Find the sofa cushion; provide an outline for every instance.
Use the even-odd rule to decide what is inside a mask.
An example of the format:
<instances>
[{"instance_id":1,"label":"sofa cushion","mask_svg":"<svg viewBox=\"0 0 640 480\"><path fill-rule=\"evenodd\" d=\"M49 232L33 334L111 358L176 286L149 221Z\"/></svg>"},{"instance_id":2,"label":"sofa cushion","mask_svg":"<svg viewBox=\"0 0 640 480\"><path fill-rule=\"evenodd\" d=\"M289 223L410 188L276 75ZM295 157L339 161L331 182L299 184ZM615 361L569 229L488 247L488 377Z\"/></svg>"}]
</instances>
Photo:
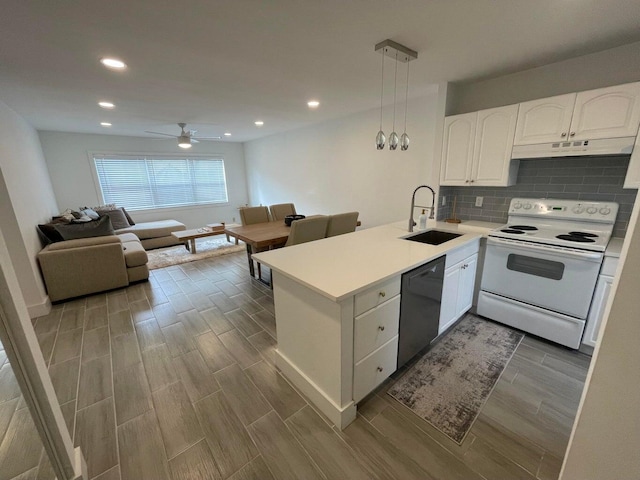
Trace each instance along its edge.
<instances>
[{"instance_id":1,"label":"sofa cushion","mask_svg":"<svg viewBox=\"0 0 640 480\"><path fill-rule=\"evenodd\" d=\"M65 240L113 235L114 231L110 220L108 216L104 216L99 219L88 222L82 223L58 224L54 224L54 227L61 237Z\"/></svg>"},{"instance_id":2,"label":"sofa cushion","mask_svg":"<svg viewBox=\"0 0 640 480\"><path fill-rule=\"evenodd\" d=\"M135 241L127 241L122 243L125 260L127 268L136 267L144 265L148 262L148 257L146 252L139 240L138 241L137 237Z\"/></svg>"},{"instance_id":3,"label":"sofa cushion","mask_svg":"<svg viewBox=\"0 0 640 480\"><path fill-rule=\"evenodd\" d=\"M122 210L129 223L129 225L135 225L136 223L129 214L124 207L120 207Z\"/></svg>"},{"instance_id":4,"label":"sofa cushion","mask_svg":"<svg viewBox=\"0 0 640 480\"><path fill-rule=\"evenodd\" d=\"M182 223L175 220L161 220L163 221L144 222L125 228L116 230L116 234L129 233L134 233L140 240L151 238L170 236L172 232L177 231L186 230L186 226Z\"/></svg>"},{"instance_id":5,"label":"sofa cushion","mask_svg":"<svg viewBox=\"0 0 640 480\"><path fill-rule=\"evenodd\" d=\"M116 230L123 229L129 227L130 225L122 209L120 208L109 210L103 210L99 212L100 217L107 216L111 219L111 223L115 231Z\"/></svg>"},{"instance_id":6,"label":"sofa cushion","mask_svg":"<svg viewBox=\"0 0 640 480\"><path fill-rule=\"evenodd\" d=\"M48 223L46 224L38 224L37 229L38 233L42 241L45 246L52 243L59 242L64 240L60 233L55 229L55 223Z\"/></svg>"}]
</instances>

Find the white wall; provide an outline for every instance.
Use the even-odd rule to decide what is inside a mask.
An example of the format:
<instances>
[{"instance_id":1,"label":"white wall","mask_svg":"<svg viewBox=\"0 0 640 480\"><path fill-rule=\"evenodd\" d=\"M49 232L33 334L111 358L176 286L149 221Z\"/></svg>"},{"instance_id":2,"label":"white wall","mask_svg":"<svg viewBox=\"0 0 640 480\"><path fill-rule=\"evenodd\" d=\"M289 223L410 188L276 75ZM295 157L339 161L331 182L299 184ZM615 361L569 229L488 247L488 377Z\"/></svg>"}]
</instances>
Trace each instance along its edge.
<instances>
[{"instance_id":1,"label":"white wall","mask_svg":"<svg viewBox=\"0 0 640 480\"><path fill-rule=\"evenodd\" d=\"M46 314L49 307L48 298L40 275L36 257L42 246L36 231L36 224L46 222L58 209L37 133L25 120L0 101L0 229L7 245L26 305L31 316Z\"/></svg>"},{"instance_id":2,"label":"white wall","mask_svg":"<svg viewBox=\"0 0 640 480\"><path fill-rule=\"evenodd\" d=\"M560 478L564 480L634 479L640 478L640 411L640 385L639 381L640 351L638 344L640 337L640 322L638 318L638 292L640 288L640 227L639 220L640 204L636 201L629 228L621 256L622 265L618 270L605 316L600 332L601 342L597 345L587 380L587 386L582 399Z\"/></svg>"},{"instance_id":3,"label":"white wall","mask_svg":"<svg viewBox=\"0 0 640 480\"><path fill-rule=\"evenodd\" d=\"M640 42L627 45L592 54L582 56L524 71L491 79L454 85L447 106L447 115L469 112L567 93L581 91L632 82L640 81Z\"/></svg>"},{"instance_id":4,"label":"white wall","mask_svg":"<svg viewBox=\"0 0 640 480\"><path fill-rule=\"evenodd\" d=\"M408 151L376 151L375 136L379 129L379 109L374 109L310 127L295 130L245 143L244 151L251 205L293 202L298 212L304 214L329 214L355 210L359 212L363 228L408 218L411 195L414 188L423 183L435 185L431 175L434 158L434 142L438 96L435 86L434 93L428 96L410 100L407 132L412 140ZM388 106L384 112L383 129L388 137L391 132L392 109ZM404 124L403 108L399 108L401 119L396 121L396 129L401 135ZM431 202L430 194L419 198L420 202Z\"/></svg>"},{"instance_id":5,"label":"white wall","mask_svg":"<svg viewBox=\"0 0 640 480\"><path fill-rule=\"evenodd\" d=\"M184 156L185 152L177 147L177 140L170 140L108 135L99 135L43 131L39 133L57 202L61 209L98 205L103 203L99 189L94 180L91 152L133 154L177 154ZM248 202L244 159L241 144L222 142L203 142L194 145L188 153L196 155L203 154L220 155L224 158L229 200L229 204L160 209L151 211L130 211L132 218L137 222L159 220L173 218L186 224L188 228L195 228L210 223L225 221L231 223L234 217L239 221L237 207Z\"/></svg>"}]
</instances>

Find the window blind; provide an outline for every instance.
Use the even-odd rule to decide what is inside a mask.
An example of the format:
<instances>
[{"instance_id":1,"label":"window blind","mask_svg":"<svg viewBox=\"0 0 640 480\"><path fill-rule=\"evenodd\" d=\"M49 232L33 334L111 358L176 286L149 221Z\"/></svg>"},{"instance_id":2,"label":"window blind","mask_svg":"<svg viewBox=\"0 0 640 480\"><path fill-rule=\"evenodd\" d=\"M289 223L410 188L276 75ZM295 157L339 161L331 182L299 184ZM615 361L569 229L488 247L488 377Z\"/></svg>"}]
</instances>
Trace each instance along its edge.
<instances>
[{"instance_id":1,"label":"window blind","mask_svg":"<svg viewBox=\"0 0 640 480\"><path fill-rule=\"evenodd\" d=\"M224 162L222 158L199 158L137 157L136 156L94 156L94 162L104 202L124 206L128 209L135 210L228 202Z\"/></svg>"}]
</instances>

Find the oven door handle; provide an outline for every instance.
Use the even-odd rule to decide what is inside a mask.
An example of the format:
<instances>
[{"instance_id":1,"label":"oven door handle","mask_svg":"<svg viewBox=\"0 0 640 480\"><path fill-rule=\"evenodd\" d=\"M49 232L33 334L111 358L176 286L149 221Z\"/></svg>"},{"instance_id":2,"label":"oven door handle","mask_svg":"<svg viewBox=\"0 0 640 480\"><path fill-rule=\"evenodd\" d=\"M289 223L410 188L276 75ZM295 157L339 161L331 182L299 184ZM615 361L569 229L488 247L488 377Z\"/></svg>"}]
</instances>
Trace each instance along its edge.
<instances>
[{"instance_id":1,"label":"oven door handle","mask_svg":"<svg viewBox=\"0 0 640 480\"><path fill-rule=\"evenodd\" d=\"M487 241L487 245L494 245L509 248L516 248L529 251L533 250L545 253L556 254L582 259L589 261L601 261L603 257L603 254L599 252L582 252L564 248L562 247L550 247L539 244L535 244L530 242L523 242L516 240L503 239L494 237L489 237Z\"/></svg>"}]
</instances>

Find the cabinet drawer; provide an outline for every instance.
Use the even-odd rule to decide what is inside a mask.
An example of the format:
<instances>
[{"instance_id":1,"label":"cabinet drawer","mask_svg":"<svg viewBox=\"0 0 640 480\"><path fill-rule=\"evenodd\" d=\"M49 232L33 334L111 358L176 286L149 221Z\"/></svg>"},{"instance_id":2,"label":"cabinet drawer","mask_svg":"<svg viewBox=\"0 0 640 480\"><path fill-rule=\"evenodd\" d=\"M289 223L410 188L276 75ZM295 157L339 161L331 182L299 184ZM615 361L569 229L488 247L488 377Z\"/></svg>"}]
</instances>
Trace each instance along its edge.
<instances>
[{"instance_id":1,"label":"cabinet drawer","mask_svg":"<svg viewBox=\"0 0 640 480\"><path fill-rule=\"evenodd\" d=\"M457 263L458 263L470 256L478 253L479 249L479 239L463 246L452 251L446 253L446 259L445 268L449 268Z\"/></svg>"},{"instance_id":2,"label":"cabinet drawer","mask_svg":"<svg viewBox=\"0 0 640 480\"><path fill-rule=\"evenodd\" d=\"M615 257L606 257L605 255L604 259L600 274L601 275L615 276L618 264L619 259Z\"/></svg>"},{"instance_id":3,"label":"cabinet drawer","mask_svg":"<svg viewBox=\"0 0 640 480\"><path fill-rule=\"evenodd\" d=\"M395 297L373 309L366 312L355 319L354 344L354 360L357 362L367 355L372 352L398 334L400 303L400 295L396 295Z\"/></svg>"},{"instance_id":4,"label":"cabinet drawer","mask_svg":"<svg viewBox=\"0 0 640 480\"><path fill-rule=\"evenodd\" d=\"M354 386L353 391L354 401L357 402L363 398L373 390L395 371L397 366L398 336L395 337L355 365L354 372Z\"/></svg>"},{"instance_id":5,"label":"cabinet drawer","mask_svg":"<svg viewBox=\"0 0 640 480\"><path fill-rule=\"evenodd\" d=\"M357 316L399 294L400 292L401 281L399 276L391 279L385 282L380 283L369 289L355 295L354 312L354 316Z\"/></svg>"}]
</instances>

